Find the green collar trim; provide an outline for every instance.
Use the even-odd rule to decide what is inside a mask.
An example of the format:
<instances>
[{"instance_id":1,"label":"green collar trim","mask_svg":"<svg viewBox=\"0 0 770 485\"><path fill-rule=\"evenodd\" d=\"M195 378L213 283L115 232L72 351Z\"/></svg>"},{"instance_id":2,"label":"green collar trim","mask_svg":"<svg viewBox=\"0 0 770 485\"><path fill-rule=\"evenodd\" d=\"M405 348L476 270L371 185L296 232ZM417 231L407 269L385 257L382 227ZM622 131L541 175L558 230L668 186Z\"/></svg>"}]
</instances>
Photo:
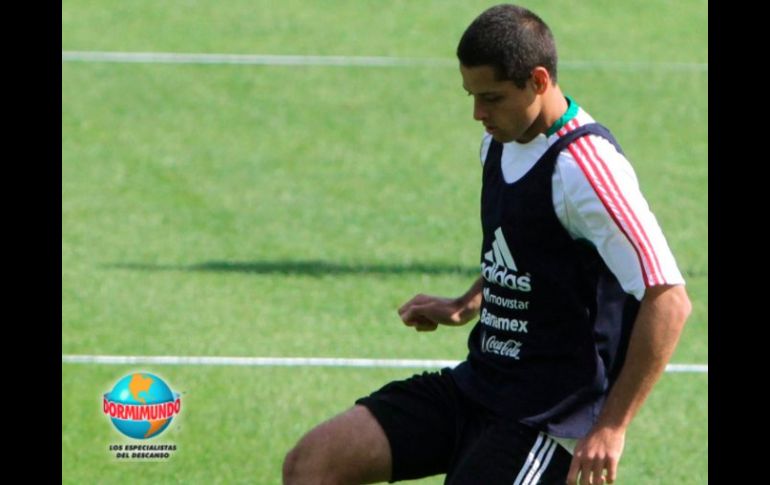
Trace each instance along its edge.
<instances>
[{"instance_id":1,"label":"green collar trim","mask_svg":"<svg viewBox=\"0 0 770 485\"><path fill-rule=\"evenodd\" d=\"M554 134L576 116L579 109L578 105L570 96L565 96L568 103L568 108L566 112L546 131L546 137L549 137Z\"/></svg>"}]
</instances>

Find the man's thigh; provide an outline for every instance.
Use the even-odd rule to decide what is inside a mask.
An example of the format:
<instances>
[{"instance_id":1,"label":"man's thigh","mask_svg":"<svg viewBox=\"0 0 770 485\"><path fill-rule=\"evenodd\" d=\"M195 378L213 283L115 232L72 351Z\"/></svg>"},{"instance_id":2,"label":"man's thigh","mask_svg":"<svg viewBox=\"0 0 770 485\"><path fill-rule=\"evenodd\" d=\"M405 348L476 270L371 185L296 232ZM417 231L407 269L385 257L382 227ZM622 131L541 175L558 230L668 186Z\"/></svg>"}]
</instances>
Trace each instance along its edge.
<instances>
[{"instance_id":1,"label":"man's thigh","mask_svg":"<svg viewBox=\"0 0 770 485\"><path fill-rule=\"evenodd\" d=\"M447 475L446 485L467 485L483 483L490 485L503 484L507 485L564 484L572 457L565 449L546 434L517 423L507 423L498 418L484 423L482 432L471 440L463 443L459 458Z\"/></svg>"},{"instance_id":2,"label":"man's thigh","mask_svg":"<svg viewBox=\"0 0 770 485\"><path fill-rule=\"evenodd\" d=\"M402 381L391 382L379 390L355 402L370 410L382 427L390 445L392 464L391 481L408 480L446 473L457 450L457 438L462 432L466 411L464 403L447 369L440 372L426 372Z\"/></svg>"}]
</instances>

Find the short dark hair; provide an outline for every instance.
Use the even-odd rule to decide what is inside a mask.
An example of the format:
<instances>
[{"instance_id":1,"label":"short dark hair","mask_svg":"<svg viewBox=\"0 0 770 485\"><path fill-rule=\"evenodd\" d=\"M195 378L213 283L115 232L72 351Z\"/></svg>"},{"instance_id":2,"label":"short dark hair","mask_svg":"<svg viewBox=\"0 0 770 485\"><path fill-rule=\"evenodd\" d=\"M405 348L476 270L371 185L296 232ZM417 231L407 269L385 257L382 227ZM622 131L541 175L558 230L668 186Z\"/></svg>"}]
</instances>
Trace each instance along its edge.
<instances>
[{"instance_id":1,"label":"short dark hair","mask_svg":"<svg viewBox=\"0 0 770 485\"><path fill-rule=\"evenodd\" d=\"M554 38L548 26L535 14L525 8L509 4L502 4L487 9L473 21L463 34L457 48L458 59L464 66L471 67L489 65L494 68L498 80L512 80L518 88L523 88L533 69L538 66L546 68L554 84L557 78L557 54Z\"/></svg>"}]
</instances>

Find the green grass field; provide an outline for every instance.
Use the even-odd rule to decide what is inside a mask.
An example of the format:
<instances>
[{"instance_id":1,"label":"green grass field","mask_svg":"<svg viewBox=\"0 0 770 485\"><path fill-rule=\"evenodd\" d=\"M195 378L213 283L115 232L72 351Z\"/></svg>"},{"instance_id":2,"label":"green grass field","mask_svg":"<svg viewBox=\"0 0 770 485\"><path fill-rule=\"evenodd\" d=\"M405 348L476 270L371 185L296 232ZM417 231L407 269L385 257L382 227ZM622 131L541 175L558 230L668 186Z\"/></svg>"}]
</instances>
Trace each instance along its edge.
<instances>
[{"instance_id":1,"label":"green grass field","mask_svg":"<svg viewBox=\"0 0 770 485\"><path fill-rule=\"evenodd\" d=\"M395 309L417 292L454 296L466 290L477 272L480 226L478 218L480 126L475 121L457 69L450 67L364 67L152 64L62 62L62 354L76 354L463 359L469 326L420 335L402 326ZM62 364L62 482L67 483L131 483L139 479L162 483L279 483L282 456L304 431L392 379L407 377L421 369L381 369ZM635 168L641 185L686 278L694 310L672 362L708 364L708 128L708 69L670 67L662 63L707 64L707 2L526 2L553 28L562 62L591 61L583 68L564 66L559 73L561 88L615 133ZM95 51L380 56L451 59L462 31L492 1L234 1L98 2L67 0L62 5L62 50ZM666 373L629 430L618 484L705 484L708 480L708 375ZM156 442L176 443L180 450L166 463L118 463L107 450L111 443L128 443L101 413L101 397L118 379L134 369L157 373L183 395L183 412ZM441 484L443 476L411 483Z\"/></svg>"}]
</instances>

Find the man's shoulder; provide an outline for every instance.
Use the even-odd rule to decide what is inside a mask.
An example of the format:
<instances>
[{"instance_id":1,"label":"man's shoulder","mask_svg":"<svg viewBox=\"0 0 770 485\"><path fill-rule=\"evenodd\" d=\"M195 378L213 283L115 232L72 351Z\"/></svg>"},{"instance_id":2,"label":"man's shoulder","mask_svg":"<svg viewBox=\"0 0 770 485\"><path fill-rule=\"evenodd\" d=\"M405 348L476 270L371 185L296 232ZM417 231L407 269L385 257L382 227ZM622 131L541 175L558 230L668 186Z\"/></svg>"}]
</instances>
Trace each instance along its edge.
<instances>
[{"instance_id":1,"label":"man's shoulder","mask_svg":"<svg viewBox=\"0 0 770 485\"><path fill-rule=\"evenodd\" d=\"M590 165L601 164L622 170L629 170L633 171L627 159L611 140L601 134L591 132L571 142L568 146L561 150L558 159L558 164L566 168L576 168L588 169ZM586 125L597 123L595 119L581 107L576 116L548 139L549 146L555 144L560 138L577 129ZM602 125L605 129L610 130L606 126Z\"/></svg>"},{"instance_id":2,"label":"man's shoulder","mask_svg":"<svg viewBox=\"0 0 770 485\"><path fill-rule=\"evenodd\" d=\"M581 187L592 181L607 180L619 178L624 180L636 182L636 174L630 162L620 150L607 138L599 134L590 133L575 140L560 152L557 160L556 169L565 187ZM552 145L558 138L575 129L586 124L595 122L593 118L585 117L565 126L565 130L548 142Z\"/></svg>"},{"instance_id":3,"label":"man's shoulder","mask_svg":"<svg viewBox=\"0 0 770 485\"><path fill-rule=\"evenodd\" d=\"M487 156L488 151L492 141L492 135L486 132L482 135L479 154L480 158L481 165L483 166Z\"/></svg>"}]
</instances>

